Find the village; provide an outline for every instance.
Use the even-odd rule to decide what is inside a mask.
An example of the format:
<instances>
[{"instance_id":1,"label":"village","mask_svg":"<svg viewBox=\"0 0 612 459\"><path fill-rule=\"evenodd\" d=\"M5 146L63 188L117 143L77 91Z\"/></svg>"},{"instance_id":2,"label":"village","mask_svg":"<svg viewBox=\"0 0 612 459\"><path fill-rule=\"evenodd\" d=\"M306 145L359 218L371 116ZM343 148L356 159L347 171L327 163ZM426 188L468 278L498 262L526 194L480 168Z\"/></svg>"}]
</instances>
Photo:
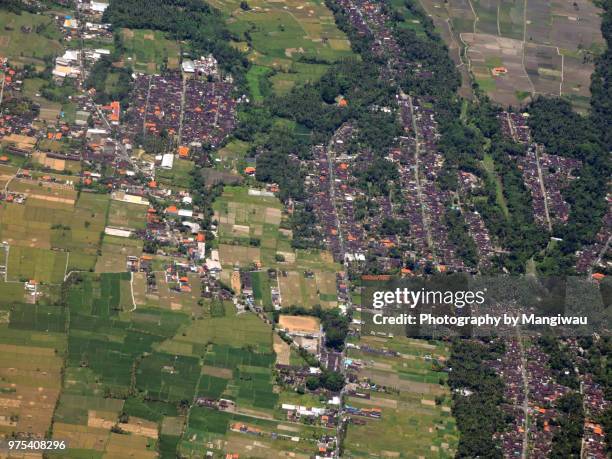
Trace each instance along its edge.
<instances>
[{"instance_id":1,"label":"village","mask_svg":"<svg viewBox=\"0 0 612 459\"><path fill-rule=\"evenodd\" d=\"M256 353L248 332L238 331L245 342L234 345L230 322L220 343L190 342L192 329L177 328L183 335L158 345L169 353L200 360L231 358L238 348L241 358L224 366L208 365L210 386L187 403L225 423L236 445L266 443L318 457L340 457L342 437L356 441L365 432L392 432L395 412L405 416L417 407L429 424L414 429L436 443L434 452L450 453L458 435L446 386L449 343L409 339L405 337L361 335L361 274L416 276L460 272L482 275L503 251L472 202L483 186L482 179L467 170L457 170L457 191L445 190L439 183L446 161L439 149L440 132L434 109L427 98L396 92L394 108L382 108L397 116L402 132L383 159L369 148L354 148L359 129L350 120L339 127L326 144L316 144L301 165L305 172L305 188L324 250L300 250L292 247L291 208L279 202L279 185L256 182L256 160L230 174L232 185L220 186L203 178L202 164L213 177L224 177L222 151L239 124L239 113L250 97L239 93L232 76L222 71L214 55L182 55L175 68L128 74L130 89L124 100L103 100L87 82L97 65L111 57L112 25L101 22L107 3L79 0L75 12L53 18L68 48L53 58L52 87L72 88L66 105L42 106L42 89L27 89L28 70L1 59L0 204L9 206L13 216L37 215L48 235L20 223L3 232L1 276L6 283L21 284L28 303L44 300L48 288L77 279L80 273L123 274L121 315L151 308L184 315L193 324L251 320L249 327L262 327L273 337L272 349ZM555 401L577 389L564 386L552 372L550 358L537 343L520 337L503 339L505 351L500 360L487 362L504 381L503 412L509 417L508 429L495 433L505 457L548 457L560 414ZM505 135L526 147L525 155L514 158L531 195L535 222L546 232L567 222L572 210L563 193L577 177L582 162L553 154L533 141L526 115L505 111L498 117ZM373 54L386 61L380 76L395 81L416 64L402 60L386 11L372 0L338 0L352 26L362 35L373 36ZM597 418L609 405L599 384L587 373L573 368L585 398L584 450L587 457L606 458L603 430ZM608 199L608 211L595 243L577 252L576 272L592 274L594 267L603 265L612 237L612 199ZM358 178L378 159L396 171L399 179L374 192ZM469 262L449 233L448 213L456 212L465 224L465 237L476 249L477 261ZM331 347L328 319L337 312L336 320L351 322L346 343ZM52 275L42 276L36 266L26 266L27 250L44 252L53 268ZM193 432L185 442L219 451L223 448ZM255 398L265 391L270 391L266 407L244 403L244 392ZM567 340L576 368L583 357L579 343ZM175 375L179 364L163 364L160 372ZM9 262L20 253L19 273ZM398 441L408 441L409 433L399 432ZM336 374L346 385L330 381ZM367 450L355 445L356 455ZM397 375L408 372L414 380Z\"/></svg>"}]
</instances>

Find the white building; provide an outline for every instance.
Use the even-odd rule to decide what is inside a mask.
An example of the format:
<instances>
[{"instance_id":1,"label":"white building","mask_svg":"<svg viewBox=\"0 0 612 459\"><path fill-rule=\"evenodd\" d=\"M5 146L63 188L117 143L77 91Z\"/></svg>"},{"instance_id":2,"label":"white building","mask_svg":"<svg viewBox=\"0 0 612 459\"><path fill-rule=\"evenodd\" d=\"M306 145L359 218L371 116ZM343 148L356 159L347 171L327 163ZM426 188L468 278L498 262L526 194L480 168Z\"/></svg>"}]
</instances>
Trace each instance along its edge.
<instances>
[{"instance_id":1,"label":"white building","mask_svg":"<svg viewBox=\"0 0 612 459\"><path fill-rule=\"evenodd\" d=\"M163 155L161 164L161 168L170 170L173 168L174 156L173 154L168 153Z\"/></svg>"}]
</instances>

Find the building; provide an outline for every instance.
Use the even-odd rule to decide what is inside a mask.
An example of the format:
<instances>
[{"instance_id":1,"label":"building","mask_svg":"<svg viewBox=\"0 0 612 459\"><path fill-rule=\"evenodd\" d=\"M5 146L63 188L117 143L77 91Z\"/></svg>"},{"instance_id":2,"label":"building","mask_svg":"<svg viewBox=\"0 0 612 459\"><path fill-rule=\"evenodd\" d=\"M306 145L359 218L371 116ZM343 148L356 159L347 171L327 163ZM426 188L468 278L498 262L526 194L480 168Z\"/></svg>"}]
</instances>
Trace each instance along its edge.
<instances>
[{"instance_id":1,"label":"building","mask_svg":"<svg viewBox=\"0 0 612 459\"><path fill-rule=\"evenodd\" d=\"M169 153L162 155L161 167L164 169L171 170L173 167L174 155Z\"/></svg>"}]
</instances>

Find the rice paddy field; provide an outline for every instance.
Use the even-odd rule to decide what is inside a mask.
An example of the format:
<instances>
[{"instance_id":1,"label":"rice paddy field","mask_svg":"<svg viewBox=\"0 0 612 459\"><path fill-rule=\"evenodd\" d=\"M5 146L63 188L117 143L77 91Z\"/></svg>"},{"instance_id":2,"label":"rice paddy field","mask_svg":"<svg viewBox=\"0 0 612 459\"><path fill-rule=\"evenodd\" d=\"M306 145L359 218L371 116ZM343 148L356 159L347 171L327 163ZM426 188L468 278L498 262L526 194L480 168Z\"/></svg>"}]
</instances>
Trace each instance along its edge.
<instances>
[{"instance_id":1,"label":"rice paddy field","mask_svg":"<svg viewBox=\"0 0 612 459\"><path fill-rule=\"evenodd\" d=\"M239 36L241 40L235 46L247 53L250 60L255 64L247 75L252 95L256 101L263 99L261 78L268 78L275 93L284 93L290 90L294 85L318 79L325 71L327 66L331 63L353 55L347 36L336 27L333 16L322 1L314 0L289 0L281 2L270 0L252 0L248 2L250 8L246 10L240 9L240 0L209 0L210 4L228 15L227 23L229 30Z\"/></svg>"},{"instance_id":2,"label":"rice paddy field","mask_svg":"<svg viewBox=\"0 0 612 459\"><path fill-rule=\"evenodd\" d=\"M125 228L133 230L145 229L146 225L146 213L147 207L139 204L133 204L121 201L111 200L108 216L107 225L110 226Z\"/></svg>"},{"instance_id":3,"label":"rice paddy field","mask_svg":"<svg viewBox=\"0 0 612 459\"><path fill-rule=\"evenodd\" d=\"M65 324L66 316L61 308L23 303L23 284L0 284L0 420L0 434L9 435L16 431L35 434L45 433L50 427L54 409L61 387L62 354L66 348ZM7 287L16 285L20 287L22 298L20 302L17 292ZM4 295L8 291L11 295Z\"/></svg>"},{"instance_id":4,"label":"rice paddy field","mask_svg":"<svg viewBox=\"0 0 612 459\"><path fill-rule=\"evenodd\" d=\"M381 419L353 416L354 419L366 421L363 425L353 422L349 423L345 445L347 457L404 457L406 451L410 451L411 457L444 458L453 458L458 439L458 433L450 408L451 398L448 386L439 384L446 379L446 374L432 369L434 361L443 362L448 356L448 349L444 344L400 337L388 338L363 336L357 344L375 349L397 351L397 355L383 355L355 349L349 350L349 359L362 364L358 377L390 389L385 392L370 391L370 399L348 397L346 405L357 408L381 408Z\"/></svg>"},{"instance_id":5,"label":"rice paddy field","mask_svg":"<svg viewBox=\"0 0 612 459\"><path fill-rule=\"evenodd\" d=\"M216 200L214 205L215 217L218 223L218 247L221 263L226 269L222 275L228 277L232 267L238 266L242 268L262 269L251 273L253 284L255 301L268 310L271 306L270 288L278 288L281 293L281 306L301 305L309 308L319 303L323 307L332 308L337 306L335 273L341 268L334 263L330 254L326 252L313 250L307 251L294 249L291 245L292 232L284 228L285 216L282 211L282 203L275 197L249 195L248 187L240 187L226 187L222 196ZM266 271L269 267L279 271L278 278L270 278Z\"/></svg>"},{"instance_id":6,"label":"rice paddy field","mask_svg":"<svg viewBox=\"0 0 612 459\"><path fill-rule=\"evenodd\" d=\"M453 58L460 67L464 81L464 88L471 77L493 100L503 105L518 105L528 102L533 95L538 94L562 96L571 101L577 110L584 111L588 106L590 78L593 68L593 58L603 50L604 44L600 31L601 21L599 8L590 0L579 0L575 2L560 0L534 0L527 2L520 0L420 0L421 5L432 18L439 32L449 47ZM507 72L496 75L492 70L497 67L505 67Z\"/></svg>"},{"instance_id":7,"label":"rice paddy field","mask_svg":"<svg viewBox=\"0 0 612 459\"><path fill-rule=\"evenodd\" d=\"M278 407L280 394L274 385L273 366L277 360L272 345L272 330L252 313L237 314L232 303L212 303L208 300L202 304L199 319L188 312L132 303L132 275L128 273L80 273L72 275L67 285L62 307L26 304L0 296L0 420L0 433L9 433L17 430L39 435L51 430L53 438L68 440L70 447L69 454L53 454L49 457L93 458L120 457L152 458L175 457L178 448L185 457L200 457L204 447L218 455L251 451L266 452L266 457L282 457L287 454L306 458L316 447L312 438L325 432L320 428L281 421ZM191 405L195 397L226 398L236 402L235 412L222 412ZM246 424L263 432L255 439L231 427L236 423Z\"/></svg>"},{"instance_id":8,"label":"rice paddy field","mask_svg":"<svg viewBox=\"0 0 612 459\"><path fill-rule=\"evenodd\" d=\"M96 263L97 254L106 220L106 215L109 202L108 196L86 193L78 194L67 185L48 187L46 183L39 187L37 180L18 181L12 179L8 190L25 193L28 199L22 204L4 202L0 204L0 238L11 247L8 271L15 278L25 277L46 282L59 282L63 280L64 271L93 269Z\"/></svg>"}]
</instances>

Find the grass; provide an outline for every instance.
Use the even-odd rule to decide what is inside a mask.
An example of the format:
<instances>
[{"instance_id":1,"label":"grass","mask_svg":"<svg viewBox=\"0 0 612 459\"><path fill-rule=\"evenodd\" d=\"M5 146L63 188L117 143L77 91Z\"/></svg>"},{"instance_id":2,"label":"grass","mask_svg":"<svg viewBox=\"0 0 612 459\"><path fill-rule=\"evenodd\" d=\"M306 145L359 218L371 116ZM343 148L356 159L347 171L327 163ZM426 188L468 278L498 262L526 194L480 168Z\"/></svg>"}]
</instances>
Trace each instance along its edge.
<instances>
[{"instance_id":1,"label":"grass","mask_svg":"<svg viewBox=\"0 0 612 459\"><path fill-rule=\"evenodd\" d=\"M486 171L494 182L496 187L496 200L503 212L506 217L509 217L509 212L503 191L503 185L500 178L497 174L495 170L495 166L493 158L490 154L485 154L482 163Z\"/></svg>"},{"instance_id":2,"label":"grass","mask_svg":"<svg viewBox=\"0 0 612 459\"><path fill-rule=\"evenodd\" d=\"M63 51L60 42L61 34L51 18L45 16L23 12L19 15L5 11L0 11L0 29L2 33L0 40L0 55L9 57L10 61L22 65L32 63L41 69L45 67L43 61L45 57L57 55ZM22 27L32 29L41 28L38 33L33 30L27 33L22 31Z\"/></svg>"},{"instance_id":3,"label":"grass","mask_svg":"<svg viewBox=\"0 0 612 459\"><path fill-rule=\"evenodd\" d=\"M257 302L263 307L267 310L272 307L272 301L270 289L270 281L268 276L266 272L251 272L251 278L253 283L254 297Z\"/></svg>"},{"instance_id":4,"label":"grass","mask_svg":"<svg viewBox=\"0 0 612 459\"><path fill-rule=\"evenodd\" d=\"M125 54L127 63L133 66L135 70L146 73L159 73L161 66L165 61L170 70L178 68L180 50L180 46L177 42L167 39L164 32L151 30L142 30L122 29L124 44L126 49Z\"/></svg>"},{"instance_id":5,"label":"grass","mask_svg":"<svg viewBox=\"0 0 612 459\"><path fill-rule=\"evenodd\" d=\"M133 229L134 230L145 229L146 225L146 206L144 206L137 204L126 203L121 201L111 200L107 223L108 226L115 226Z\"/></svg>"},{"instance_id":6,"label":"grass","mask_svg":"<svg viewBox=\"0 0 612 459\"><path fill-rule=\"evenodd\" d=\"M244 314L236 315L233 305L225 303L225 316L208 318L204 320L197 320L184 327L180 334L165 342L158 348L162 350L167 349L174 343L185 343L190 344L194 347L210 342L219 345L241 348L248 345L260 353L272 352L272 336L269 328L254 315L250 314Z\"/></svg>"},{"instance_id":7,"label":"grass","mask_svg":"<svg viewBox=\"0 0 612 459\"><path fill-rule=\"evenodd\" d=\"M266 0L253 0L249 2L250 10L244 11L239 8L240 2L235 0L223 1L211 0L211 3L229 15L228 28L239 37L241 44L248 42L251 46L248 50L248 57L255 66L247 76L252 97L256 102L262 100L261 79L273 70L279 73L271 77L272 86L275 93L279 94L288 91L293 85L318 79L327 66L331 63L353 55L346 35L336 27L331 13L322 2L312 0L305 3L296 1L278 2ZM322 64L299 62L304 57L319 61Z\"/></svg>"},{"instance_id":8,"label":"grass","mask_svg":"<svg viewBox=\"0 0 612 459\"><path fill-rule=\"evenodd\" d=\"M160 168L156 170L156 179L161 183L175 188L184 189L188 188L191 184L191 176L190 174L194 167L194 162L187 160L179 159L175 157L173 164L173 168L169 170L162 169Z\"/></svg>"},{"instance_id":9,"label":"grass","mask_svg":"<svg viewBox=\"0 0 612 459\"><path fill-rule=\"evenodd\" d=\"M241 173L247 165L245 158L249 147L248 143L238 140L232 140L224 147L217 152L218 158L220 160L218 163L218 169L237 173Z\"/></svg>"},{"instance_id":10,"label":"grass","mask_svg":"<svg viewBox=\"0 0 612 459\"><path fill-rule=\"evenodd\" d=\"M27 247L14 246L10 248L8 266L8 276L9 280L35 280L39 282L52 283L59 283L63 281L68 253Z\"/></svg>"},{"instance_id":11,"label":"grass","mask_svg":"<svg viewBox=\"0 0 612 459\"><path fill-rule=\"evenodd\" d=\"M20 283L16 283L4 282L3 279L0 283L0 301L9 303L16 302L24 302L24 286Z\"/></svg>"},{"instance_id":12,"label":"grass","mask_svg":"<svg viewBox=\"0 0 612 459\"><path fill-rule=\"evenodd\" d=\"M253 65L249 70L246 77L252 97L255 102L262 102L264 98L262 87L262 80L266 78L271 72L270 68L257 65Z\"/></svg>"}]
</instances>

